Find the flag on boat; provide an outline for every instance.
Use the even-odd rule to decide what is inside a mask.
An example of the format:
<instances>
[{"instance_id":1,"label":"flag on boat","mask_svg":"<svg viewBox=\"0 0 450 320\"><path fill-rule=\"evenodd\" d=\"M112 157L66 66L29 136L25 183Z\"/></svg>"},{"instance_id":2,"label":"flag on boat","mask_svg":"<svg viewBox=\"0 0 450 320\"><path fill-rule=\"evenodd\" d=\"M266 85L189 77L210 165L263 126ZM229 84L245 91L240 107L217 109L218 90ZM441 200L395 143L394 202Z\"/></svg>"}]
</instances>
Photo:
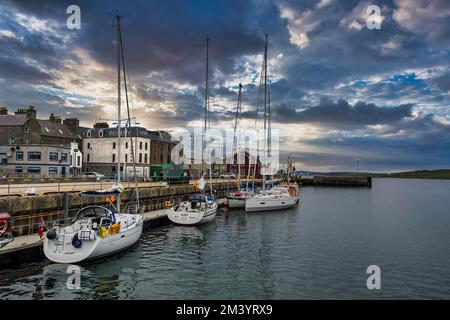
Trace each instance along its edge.
<instances>
[{"instance_id":1,"label":"flag on boat","mask_svg":"<svg viewBox=\"0 0 450 320\"><path fill-rule=\"evenodd\" d=\"M40 238L42 238L44 233L44 228L46 228L45 223L43 218L41 216L40 226L39 224L38 230L38 234Z\"/></svg>"}]
</instances>

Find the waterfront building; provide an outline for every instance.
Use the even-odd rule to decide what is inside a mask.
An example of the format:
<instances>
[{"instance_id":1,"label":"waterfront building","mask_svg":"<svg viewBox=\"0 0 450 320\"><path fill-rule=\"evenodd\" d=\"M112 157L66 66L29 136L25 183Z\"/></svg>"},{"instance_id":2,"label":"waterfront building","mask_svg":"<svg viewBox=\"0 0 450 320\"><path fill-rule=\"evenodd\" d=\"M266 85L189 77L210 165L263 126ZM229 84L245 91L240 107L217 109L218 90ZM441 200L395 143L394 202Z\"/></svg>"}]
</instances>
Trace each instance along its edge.
<instances>
[{"instance_id":1,"label":"waterfront building","mask_svg":"<svg viewBox=\"0 0 450 320\"><path fill-rule=\"evenodd\" d=\"M69 145L28 144L16 144L7 146L0 146L0 158L2 174L8 177L66 177L69 173L70 164L68 159L71 149Z\"/></svg>"},{"instance_id":2,"label":"waterfront building","mask_svg":"<svg viewBox=\"0 0 450 320\"><path fill-rule=\"evenodd\" d=\"M32 105L27 108L18 109L14 114L9 114L7 108L4 107L0 108L0 156L1 166L0 170L2 174L11 177L62 177L70 175L71 172L78 173L78 170L70 170L70 161L69 156L72 154L71 149L77 154L81 156L81 152L78 148L82 141L81 137L78 133L79 127L79 121L75 118L69 118L62 121L61 117L51 114L48 119L37 119L36 114L36 110Z\"/></svg>"},{"instance_id":3,"label":"waterfront building","mask_svg":"<svg viewBox=\"0 0 450 320\"><path fill-rule=\"evenodd\" d=\"M178 142L173 140L169 133L162 131L151 131L141 127L134 126L129 128L125 127L121 128L121 171L125 178L133 177L133 158L136 165L136 173L139 178L146 180L157 177L161 177L163 173L163 167L171 164L171 152L173 148ZM118 131L117 127L111 127L106 123L96 123L93 128L85 129L81 134L83 138L83 155L84 171L93 171L104 174L108 176L113 176L117 174L118 147L117 140ZM130 137L132 137L134 145L132 147Z\"/></svg>"}]
</instances>

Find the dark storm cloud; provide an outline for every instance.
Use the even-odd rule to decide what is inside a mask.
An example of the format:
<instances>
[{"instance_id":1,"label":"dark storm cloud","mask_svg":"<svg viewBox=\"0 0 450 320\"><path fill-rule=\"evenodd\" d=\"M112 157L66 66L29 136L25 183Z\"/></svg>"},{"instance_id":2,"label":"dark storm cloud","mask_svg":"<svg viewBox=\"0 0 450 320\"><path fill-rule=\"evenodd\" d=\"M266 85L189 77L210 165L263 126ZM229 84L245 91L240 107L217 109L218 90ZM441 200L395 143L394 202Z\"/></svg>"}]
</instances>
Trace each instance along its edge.
<instances>
[{"instance_id":1,"label":"dark storm cloud","mask_svg":"<svg viewBox=\"0 0 450 320\"><path fill-rule=\"evenodd\" d=\"M342 99L335 102L324 99L319 104L302 108L296 108L283 104L273 108L271 113L273 121L283 123L313 123L333 127L364 127L368 125L387 124L395 123L399 122L403 119L412 116L412 104L407 104L391 107L384 107L378 106L372 103L367 103L360 101L352 105ZM248 118L254 118L256 114L256 110L243 113L243 117Z\"/></svg>"},{"instance_id":2,"label":"dark storm cloud","mask_svg":"<svg viewBox=\"0 0 450 320\"><path fill-rule=\"evenodd\" d=\"M126 58L131 72L144 74L154 71L171 71L167 76L180 81L201 82L204 76L205 42L206 37L210 37L210 64L225 72L231 72L235 63L234 58L246 53L255 53L260 51L263 46L263 35L261 31L249 29L243 17L251 14L251 3L244 1L199 1L191 2L182 0L170 1L155 0L151 1L135 1L131 3L122 1L77 1L82 13L82 30L73 32L77 37L73 41L90 52L97 61L114 67L115 62L112 47L114 39L113 16L119 13L122 17L122 29L126 52ZM13 3L30 13L45 12L45 16L65 23L65 10L70 2L45 1L34 4Z\"/></svg>"},{"instance_id":3,"label":"dark storm cloud","mask_svg":"<svg viewBox=\"0 0 450 320\"><path fill-rule=\"evenodd\" d=\"M25 81L31 83L45 83L46 81L51 79L51 76L47 73L38 69L38 68L32 65L24 63L22 59L11 57L7 58L0 56L0 77L8 81L14 81L12 82L21 81Z\"/></svg>"},{"instance_id":4,"label":"dark storm cloud","mask_svg":"<svg viewBox=\"0 0 450 320\"><path fill-rule=\"evenodd\" d=\"M299 160L310 166L315 159L319 162L317 166L346 168L350 170L354 170L355 158L359 159L366 169L362 170L374 170L383 171L387 166L391 170L406 170L423 167L434 168L448 168L450 157L450 124L441 123L433 115L422 115L417 117L405 118L394 124L390 124L387 128L380 131L375 135L348 135L344 134L313 139L301 139L297 141L309 146L326 148L326 153L315 153L301 152L297 154Z\"/></svg>"},{"instance_id":5,"label":"dark storm cloud","mask_svg":"<svg viewBox=\"0 0 450 320\"><path fill-rule=\"evenodd\" d=\"M450 90L450 72L443 74L443 75L433 79L430 81L434 84L437 85L438 88L445 92L449 92Z\"/></svg>"}]
</instances>

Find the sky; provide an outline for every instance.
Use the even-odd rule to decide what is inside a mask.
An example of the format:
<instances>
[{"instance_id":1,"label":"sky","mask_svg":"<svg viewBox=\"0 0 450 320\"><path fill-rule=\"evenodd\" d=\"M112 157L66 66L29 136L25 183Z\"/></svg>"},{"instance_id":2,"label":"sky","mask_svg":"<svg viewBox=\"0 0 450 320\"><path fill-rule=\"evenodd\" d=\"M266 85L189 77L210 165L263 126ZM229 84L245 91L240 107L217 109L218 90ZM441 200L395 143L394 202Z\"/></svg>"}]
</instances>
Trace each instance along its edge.
<instances>
[{"instance_id":1,"label":"sky","mask_svg":"<svg viewBox=\"0 0 450 320\"><path fill-rule=\"evenodd\" d=\"M17 1L1 0L0 5L0 106L6 106L11 113L22 106L33 105L38 109L38 117L45 118L51 113L67 117L78 117L84 126L92 126L96 121L116 118L117 82L115 36L113 24L114 15L120 14L127 68L130 80L132 113L147 129L174 132L178 129L202 124L204 111L205 39L209 36L211 126L219 128L233 128L237 98L238 84L242 82L243 128L254 127L265 33L269 34L268 53L268 79L271 96L272 128L280 131L280 160L292 153L297 169L320 171L356 171L358 158L361 171L388 172L405 170L450 168L450 0L344 0L301 1L265 0L237 1L233 0L69 1ZM81 29L68 30L66 8L74 3L81 9ZM379 30L367 27L367 9L372 4L380 7Z\"/></svg>"}]
</instances>

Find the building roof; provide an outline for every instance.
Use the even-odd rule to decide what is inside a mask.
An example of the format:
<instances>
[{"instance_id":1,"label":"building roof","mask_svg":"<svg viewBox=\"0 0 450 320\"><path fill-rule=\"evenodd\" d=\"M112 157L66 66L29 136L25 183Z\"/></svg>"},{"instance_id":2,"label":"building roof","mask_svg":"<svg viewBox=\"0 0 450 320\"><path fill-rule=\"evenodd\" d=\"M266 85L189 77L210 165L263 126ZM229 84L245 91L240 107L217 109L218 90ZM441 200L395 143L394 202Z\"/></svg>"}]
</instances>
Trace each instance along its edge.
<instances>
[{"instance_id":1,"label":"building roof","mask_svg":"<svg viewBox=\"0 0 450 320\"><path fill-rule=\"evenodd\" d=\"M47 136L65 138L73 139L77 140L81 138L77 135L71 132L69 128L65 125L60 123L53 122L49 120L37 120L39 123L41 127L41 135L43 136Z\"/></svg>"},{"instance_id":2,"label":"building roof","mask_svg":"<svg viewBox=\"0 0 450 320\"><path fill-rule=\"evenodd\" d=\"M162 131L151 131L146 129L142 127L133 127L129 128L121 128L121 137L140 137L161 141L173 143L179 143L176 141L174 141L169 133ZM90 130L91 134L90 138L116 138L118 134L117 128L83 128L79 131L82 138L88 138L88 133Z\"/></svg>"},{"instance_id":3,"label":"building roof","mask_svg":"<svg viewBox=\"0 0 450 320\"><path fill-rule=\"evenodd\" d=\"M27 116L23 114L21 115L0 115L0 126L6 126L23 125L26 123L27 117Z\"/></svg>"}]
</instances>

